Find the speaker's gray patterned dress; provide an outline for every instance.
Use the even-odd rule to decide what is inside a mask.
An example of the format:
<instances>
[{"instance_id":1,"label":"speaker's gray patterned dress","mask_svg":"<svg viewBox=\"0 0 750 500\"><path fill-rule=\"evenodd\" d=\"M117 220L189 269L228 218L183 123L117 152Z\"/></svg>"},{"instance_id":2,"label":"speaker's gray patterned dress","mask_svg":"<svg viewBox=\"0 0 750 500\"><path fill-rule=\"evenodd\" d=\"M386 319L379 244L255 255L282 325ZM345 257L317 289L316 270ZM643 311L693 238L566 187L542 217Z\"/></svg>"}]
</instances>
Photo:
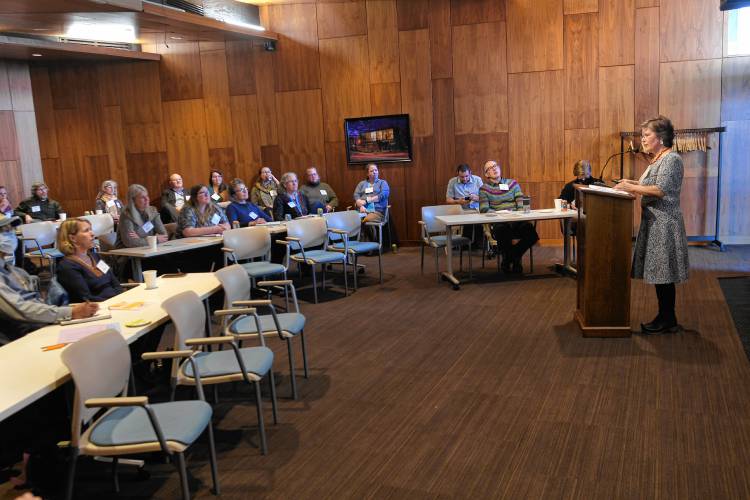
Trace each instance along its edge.
<instances>
[{"instance_id":1,"label":"speaker's gray patterned dress","mask_svg":"<svg viewBox=\"0 0 750 500\"><path fill-rule=\"evenodd\" d=\"M642 212L640 227L635 246L632 270L633 278L643 279L650 284L660 284L677 283L687 280L689 268L686 232L680 206L680 195L683 176L683 165L680 155L674 152L670 152L650 166L640 184L646 186L659 186L665 197L642 196L641 202Z\"/></svg>"}]
</instances>

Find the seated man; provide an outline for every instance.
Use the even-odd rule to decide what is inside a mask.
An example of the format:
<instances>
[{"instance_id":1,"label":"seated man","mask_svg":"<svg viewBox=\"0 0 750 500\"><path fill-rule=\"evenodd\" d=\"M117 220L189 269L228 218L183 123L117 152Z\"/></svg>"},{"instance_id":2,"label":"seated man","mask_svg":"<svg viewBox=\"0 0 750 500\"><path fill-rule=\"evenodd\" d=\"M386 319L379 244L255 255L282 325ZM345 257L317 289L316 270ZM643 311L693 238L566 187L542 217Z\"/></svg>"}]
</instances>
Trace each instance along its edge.
<instances>
[{"instance_id":1,"label":"seated man","mask_svg":"<svg viewBox=\"0 0 750 500\"><path fill-rule=\"evenodd\" d=\"M334 211L338 206L339 201L332 187L325 182L321 182L316 167L311 167L306 170L306 182L299 190L307 197L312 213L322 208L327 213Z\"/></svg>"},{"instance_id":2,"label":"seated man","mask_svg":"<svg viewBox=\"0 0 750 500\"><path fill-rule=\"evenodd\" d=\"M592 177L592 168L590 162L587 160L579 160L574 165L573 170L573 174L576 178L565 184L559 196L560 199L565 200L572 209L575 209L575 184L589 185L597 181L598 179ZM576 222L570 222L569 226L569 234L574 235L576 234Z\"/></svg>"},{"instance_id":3,"label":"seated man","mask_svg":"<svg viewBox=\"0 0 750 500\"><path fill-rule=\"evenodd\" d=\"M449 180L446 195L446 203L460 205L464 211L471 212L477 212L479 209L479 190L483 183L480 177L472 174L470 167L466 164L459 164L456 170L457 176ZM475 244L481 243L481 231L475 229L474 225L463 226L463 236L473 239Z\"/></svg>"},{"instance_id":4,"label":"seated man","mask_svg":"<svg viewBox=\"0 0 750 500\"><path fill-rule=\"evenodd\" d=\"M183 180L180 174L174 173L169 178L169 188L163 191L161 197L161 209L160 211L161 219L164 224L177 222L179 218L179 214L185 204L190 198L190 196L183 186Z\"/></svg>"},{"instance_id":5,"label":"seated man","mask_svg":"<svg viewBox=\"0 0 750 500\"><path fill-rule=\"evenodd\" d=\"M39 292L35 289L34 282L28 274L23 270L7 263L5 258L14 254L18 241L13 227L21 223L18 217L6 217L0 214L0 345L21 337L25 334L46 324L54 323L61 320L83 318L92 316L98 309L98 303L84 303L60 307L44 303Z\"/></svg>"},{"instance_id":6,"label":"seated man","mask_svg":"<svg viewBox=\"0 0 750 500\"><path fill-rule=\"evenodd\" d=\"M510 223L497 223L492 225L492 235L498 242L503 260L501 265L504 272L523 273L521 260L524 253L539 240L534 226L528 222L512 222ZM495 160L486 161L484 166L485 182L480 189L479 196L480 212L484 213L493 210L514 210L518 209L523 194L517 181L513 179L501 178L501 168ZM511 244L513 239L520 239L515 245Z\"/></svg>"},{"instance_id":7,"label":"seated man","mask_svg":"<svg viewBox=\"0 0 750 500\"><path fill-rule=\"evenodd\" d=\"M16 213L25 219L25 223L44 221L53 221L59 219L60 214L63 210L59 202L48 198L48 186L43 182L34 182L31 188L31 197L22 201L16 209Z\"/></svg>"},{"instance_id":8,"label":"seated man","mask_svg":"<svg viewBox=\"0 0 750 500\"><path fill-rule=\"evenodd\" d=\"M354 194L354 199L357 209L361 212L367 214L362 221L363 224L370 222L380 222L384 220L389 201L390 189L386 180L379 179L379 173L378 166L373 163L367 164L367 179L363 180L356 186ZM378 240L372 227L369 236L372 242Z\"/></svg>"}]
</instances>

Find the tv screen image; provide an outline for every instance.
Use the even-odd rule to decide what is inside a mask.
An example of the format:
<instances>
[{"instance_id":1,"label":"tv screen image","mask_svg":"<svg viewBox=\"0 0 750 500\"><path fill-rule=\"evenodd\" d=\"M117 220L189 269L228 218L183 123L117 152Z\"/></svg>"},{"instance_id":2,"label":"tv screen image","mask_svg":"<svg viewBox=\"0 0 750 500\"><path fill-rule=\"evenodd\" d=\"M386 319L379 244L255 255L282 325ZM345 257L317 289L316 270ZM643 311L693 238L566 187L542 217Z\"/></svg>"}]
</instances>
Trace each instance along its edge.
<instances>
[{"instance_id":1,"label":"tv screen image","mask_svg":"<svg viewBox=\"0 0 750 500\"><path fill-rule=\"evenodd\" d=\"M411 139L408 114L391 115L353 118L347 118L344 122L346 138L347 159L348 163L358 164L373 162L379 163L388 162L401 162L412 161Z\"/></svg>"}]
</instances>

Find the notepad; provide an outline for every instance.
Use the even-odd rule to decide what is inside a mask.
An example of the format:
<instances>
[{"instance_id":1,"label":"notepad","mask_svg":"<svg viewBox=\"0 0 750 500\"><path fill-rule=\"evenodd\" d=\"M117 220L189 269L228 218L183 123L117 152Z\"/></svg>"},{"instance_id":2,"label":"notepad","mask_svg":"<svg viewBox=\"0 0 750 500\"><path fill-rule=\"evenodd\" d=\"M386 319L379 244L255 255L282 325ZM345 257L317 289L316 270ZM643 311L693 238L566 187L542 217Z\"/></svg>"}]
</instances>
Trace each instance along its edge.
<instances>
[{"instance_id":1,"label":"notepad","mask_svg":"<svg viewBox=\"0 0 750 500\"><path fill-rule=\"evenodd\" d=\"M59 332L58 341L60 343L72 343L97 333L107 330L114 330L120 333L120 325L117 323L106 323L108 324L86 325L86 326L63 329Z\"/></svg>"}]
</instances>

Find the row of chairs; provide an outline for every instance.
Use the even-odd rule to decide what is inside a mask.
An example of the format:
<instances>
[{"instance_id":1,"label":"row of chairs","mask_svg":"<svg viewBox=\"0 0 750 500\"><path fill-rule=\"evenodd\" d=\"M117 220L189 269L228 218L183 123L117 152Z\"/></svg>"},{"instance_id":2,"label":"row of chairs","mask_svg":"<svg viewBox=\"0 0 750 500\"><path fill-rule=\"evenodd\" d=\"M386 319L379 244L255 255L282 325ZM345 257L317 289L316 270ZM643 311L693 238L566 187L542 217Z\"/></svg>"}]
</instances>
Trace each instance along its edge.
<instances>
[{"instance_id":1,"label":"row of chairs","mask_svg":"<svg viewBox=\"0 0 750 500\"><path fill-rule=\"evenodd\" d=\"M190 498L184 453L205 431L208 435L210 463L215 495L220 493L212 421L213 408L206 402L204 386L245 381L254 388L261 454L268 453L260 385L263 379L268 380L274 425L279 423L273 369L274 352L266 345L265 337L274 336L287 344L292 399L298 399L293 339L300 338L305 379L309 377L304 331L306 317L300 313L292 281L282 280L255 283L270 293L271 287L284 286L293 300L294 310L278 313L271 299L252 300L249 276L241 265L234 264L215 272L225 292L224 308L213 313L221 318L221 335L212 335L206 327L206 313L199 297L192 291L186 291L165 301L162 305L174 325L174 350L144 353L143 360L171 359L169 402L151 404L146 396L127 396L131 360L129 350L122 336L117 331L106 331L86 338L66 348L61 355L71 373L76 386L73 411L71 444L72 454L69 466L66 498L72 498L77 458L81 455L113 457L113 473L115 489L119 488L117 477L118 456L160 451L175 461L180 476L182 497ZM178 385L196 388L198 400L174 401ZM257 341L258 346L244 346L247 341Z\"/></svg>"}]
</instances>

